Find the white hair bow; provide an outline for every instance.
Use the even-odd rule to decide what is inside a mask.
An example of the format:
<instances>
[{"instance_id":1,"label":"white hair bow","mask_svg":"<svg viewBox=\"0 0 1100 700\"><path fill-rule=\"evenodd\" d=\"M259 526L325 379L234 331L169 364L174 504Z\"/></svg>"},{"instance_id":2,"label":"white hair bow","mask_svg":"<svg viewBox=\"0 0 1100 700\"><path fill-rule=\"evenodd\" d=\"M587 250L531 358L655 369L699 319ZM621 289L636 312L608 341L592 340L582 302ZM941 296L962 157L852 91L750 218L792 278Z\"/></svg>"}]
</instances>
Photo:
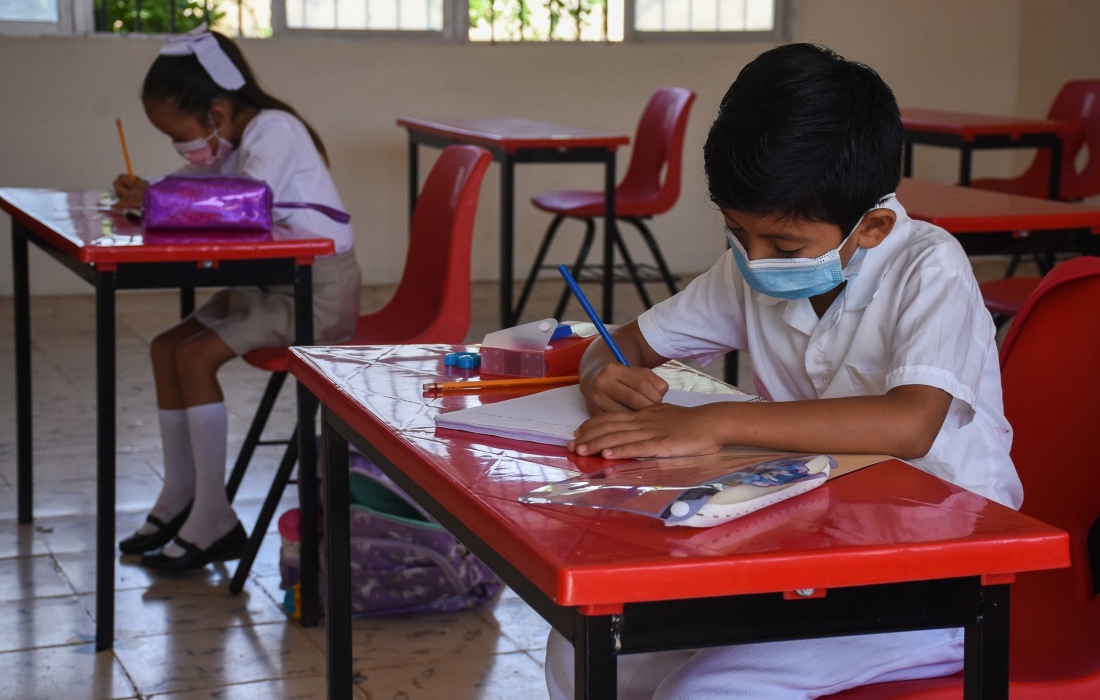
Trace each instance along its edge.
<instances>
[{"instance_id":1,"label":"white hair bow","mask_svg":"<svg viewBox=\"0 0 1100 700\"><path fill-rule=\"evenodd\" d=\"M160 55L171 56L184 56L193 53L201 65L215 83L226 90L237 90L245 85L245 80L241 72L222 49L213 35L208 30L206 22L187 33L171 37L168 42L160 50Z\"/></svg>"}]
</instances>

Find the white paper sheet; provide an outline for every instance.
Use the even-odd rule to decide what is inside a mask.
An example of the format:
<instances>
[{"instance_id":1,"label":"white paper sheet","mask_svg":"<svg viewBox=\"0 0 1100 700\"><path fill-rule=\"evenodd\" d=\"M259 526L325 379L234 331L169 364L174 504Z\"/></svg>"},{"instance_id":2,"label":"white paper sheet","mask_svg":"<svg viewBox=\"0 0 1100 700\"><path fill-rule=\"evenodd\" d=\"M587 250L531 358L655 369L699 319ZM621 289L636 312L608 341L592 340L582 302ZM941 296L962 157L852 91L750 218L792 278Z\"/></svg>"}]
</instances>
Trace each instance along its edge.
<instances>
[{"instance_id":1,"label":"white paper sheet","mask_svg":"<svg viewBox=\"0 0 1100 700\"><path fill-rule=\"evenodd\" d=\"M552 445L565 445L573 439L574 431L589 417L584 398L576 384L508 400L437 415L435 420L438 427ZM759 397L747 394L716 394L670 389L665 396L665 402L683 407L695 407L717 402L742 402L760 400Z\"/></svg>"}]
</instances>

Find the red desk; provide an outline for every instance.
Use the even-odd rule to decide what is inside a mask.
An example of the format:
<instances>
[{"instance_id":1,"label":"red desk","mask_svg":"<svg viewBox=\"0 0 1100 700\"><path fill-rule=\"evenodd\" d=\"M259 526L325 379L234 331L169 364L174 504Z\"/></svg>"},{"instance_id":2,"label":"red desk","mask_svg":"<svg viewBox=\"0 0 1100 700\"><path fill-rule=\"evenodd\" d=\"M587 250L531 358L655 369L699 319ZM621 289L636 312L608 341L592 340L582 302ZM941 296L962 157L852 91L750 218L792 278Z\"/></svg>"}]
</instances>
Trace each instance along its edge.
<instances>
[{"instance_id":1,"label":"red desk","mask_svg":"<svg viewBox=\"0 0 1100 700\"><path fill-rule=\"evenodd\" d=\"M1048 200L904 178L896 194L911 218L930 222L954 234L969 254L1044 253L1047 258L1039 260L1046 273L1053 264L1053 254L1058 251L1071 251L1095 254L1100 243L1100 207Z\"/></svg>"},{"instance_id":2,"label":"red desk","mask_svg":"<svg viewBox=\"0 0 1100 700\"><path fill-rule=\"evenodd\" d=\"M904 176L911 176L914 143L956 148L960 151L959 185L966 186L970 185L971 156L974 149L1027 148L1049 148L1052 156L1049 183L1049 199L1059 199L1063 139L1076 133L1080 128L1075 122L1062 120L1031 119L914 108L901 109L902 122L905 131L904 154Z\"/></svg>"},{"instance_id":3,"label":"red desk","mask_svg":"<svg viewBox=\"0 0 1100 700\"><path fill-rule=\"evenodd\" d=\"M500 320L502 329L516 324L513 308L514 250L514 166L518 163L603 163L605 168L605 207L604 274L602 284L602 317L605 322L611 322L613 314L613 270L615 219L615 158L617 149L629 143L629 136L604 134L560 125L515 118L452 120L429 120L401 117L396 122L408 131L409 147L409 195L411 219L419 189L418 164L418 145L426 145L441 148L454 144L473 144L486 148L501 165L500 226Z\"/></svg>"},{"instance_id":4,"label":"red desk","mask_svg":"<svg viewBox=\"0 0 1100 700\"><path fill-rule=\"evenodd\" d=\"M298 344L309 345L313 338L311 273L313 258L333 253L333 241L288 229L277 229L267 240L242 242L214 234L207 243L146 243L141 224L97 207L102 191L64 191L33 189L0 189L0 208L12 217L18 481L18 522L29 523L33 517L33 486L28 245L30 241L96 288L97 545L96 570L96 648L101 651L113 645L114 600L116 435L115 292L121 289L181 288L181 310L187 314L192 306L195 287L273 284L294 284L296 301L296 337ZM302 461L316 459L312 432L317 400L301 387L298 393L299 424L310 429L299 432ZM303 478L302 504L316 504L315 483ZM312 555L316 572L316 543Z\"/></svg>"},{"instance_id":5,"label":"red desk","mask_svg":"<svg viewBox=\"0 0 1100 700\"><path fill-rule=\"evenodd\" d=\"M327 629L329 698L346 698L352 695L349 544L348 513L348 441L355 445L502 577L529 604L575 645L579 698L615 698L615 655L665 649L934 627L966 626L967 699L1008 697L1008 585L1018 572L1069 565L1067 534L894 460L839 478L818 489L732 523L710 529L668 528L655 521L626 513L520 504L516 498L532 488L608 464L604 460L571 456L561 449L435 429L435 414L517 395L518 391L424 397L421 384L447 375L441 358L446 346L293 348L289 368L323 403Z\"/></svg>"}]
</instances>

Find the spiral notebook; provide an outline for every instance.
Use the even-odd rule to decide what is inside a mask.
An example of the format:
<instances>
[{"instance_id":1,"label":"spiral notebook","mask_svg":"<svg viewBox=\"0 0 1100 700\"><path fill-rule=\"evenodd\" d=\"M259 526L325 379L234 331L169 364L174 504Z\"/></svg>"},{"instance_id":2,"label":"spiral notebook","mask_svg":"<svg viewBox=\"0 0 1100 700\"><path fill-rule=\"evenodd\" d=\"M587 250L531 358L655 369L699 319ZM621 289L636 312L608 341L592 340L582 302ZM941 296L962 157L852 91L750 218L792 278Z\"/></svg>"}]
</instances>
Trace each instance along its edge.
<instances>
[{"instance_id":1,"label":"spiral notebook","mask_svg":"<svg viewBox=\"0 0 1100 700\"><path fill-rule=\"evenodd\" d=\"M589 416L583 395L576 384L507 400L436 415L435 422L438 427L524 441L563 446L573 439L574 432ZM737 402L760 401L760 397L743 393L708 393L671 389L665 394L665 403L686 407L693 407L718 402Z\"/></svg>"}]
</instances>

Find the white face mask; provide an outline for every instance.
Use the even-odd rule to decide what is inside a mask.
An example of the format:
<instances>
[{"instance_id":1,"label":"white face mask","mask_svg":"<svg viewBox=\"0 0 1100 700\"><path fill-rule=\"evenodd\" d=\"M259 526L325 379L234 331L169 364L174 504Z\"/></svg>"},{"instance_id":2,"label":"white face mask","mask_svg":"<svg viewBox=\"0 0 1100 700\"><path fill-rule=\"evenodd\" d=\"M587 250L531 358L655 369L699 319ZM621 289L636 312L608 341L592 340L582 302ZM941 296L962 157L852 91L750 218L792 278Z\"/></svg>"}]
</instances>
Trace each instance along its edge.
<instances>
[{"instance_id":1,"label":"white face mask","mask_svg":"<svg viewBox=\"0 0 1100 700\"><path fill-rule=\"evenodd\" d=\"M200 167L209 168L217 167L226 160L234 148L233 144L221 136L216 127L208 137L202 137L186 142L173 142L173 146L182 157L189 162ZM211 138L216 138L217 142L216 150L210 144Z\"/></svg>"}]
</instances>

